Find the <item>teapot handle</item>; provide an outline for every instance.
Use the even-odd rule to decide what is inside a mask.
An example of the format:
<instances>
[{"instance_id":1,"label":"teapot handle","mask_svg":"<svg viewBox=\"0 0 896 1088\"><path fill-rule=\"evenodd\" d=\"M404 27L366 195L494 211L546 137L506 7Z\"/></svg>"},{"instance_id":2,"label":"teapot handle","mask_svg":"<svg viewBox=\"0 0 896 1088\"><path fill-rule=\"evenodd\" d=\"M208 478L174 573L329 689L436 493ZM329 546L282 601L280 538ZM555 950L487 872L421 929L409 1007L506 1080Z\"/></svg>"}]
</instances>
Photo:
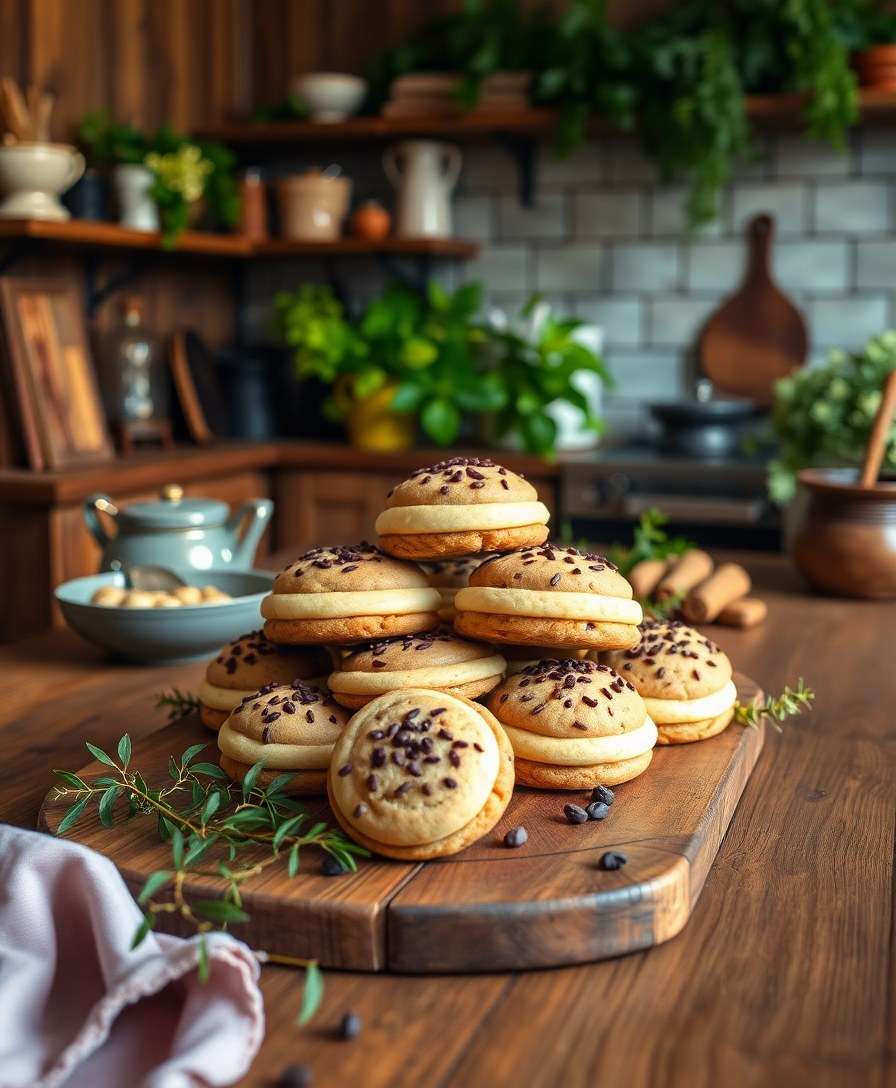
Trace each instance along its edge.
<instances>
[{"instance_id":1,"label":"teapot handle","mask_svg":"<svg viewBox=\"0 0 896 1088\"><path fill-rule=\"evenodd\" d=\"M100 512L108 514L112 519L118 515L118 509L108 496L103 493L93 493L85 499L83 507L84 520L89 530L101 548L105 548L110 539L99 517Z\"/></svg>"},{"instance_id":2,"label":"teapot handle","mask_svg":"<svg viewBox=\"0 0 896 1088\"><path fill-rule=\"evenodd\" d=\"M245 520L246 524L241 537L235 543L233 551L236 562L247 568L251 565L258 542L269 522L274 508L273 500L267 499L251 499L232 514L226 524L228 529L236 533Z\"/></svg>"},{"instance_id":3,"label":"teapot handle","mask_svg":"<svg viewBox=\"0 0 896 1088\"><path fill-rule=\"evenodd\" d=\"M445 145L444 151L445 171L443 177L444 182L449 190L454 188L459 178L462 166L462 155L458 147L454 145Z\"/></svg>"},{"instance_id":4,"label":"teapot handle","mask_svg":"<svg viewBox=\"0 0 896 1088\"><path fill-rule=\"evenodd\" d=\"M398 188L401 184L402 175L398 165L400 160L400 153L398 148L394 146L386 149L383 154L382 159L383 168L388 179L394 187Z\"/></svg>"}]
</instances>

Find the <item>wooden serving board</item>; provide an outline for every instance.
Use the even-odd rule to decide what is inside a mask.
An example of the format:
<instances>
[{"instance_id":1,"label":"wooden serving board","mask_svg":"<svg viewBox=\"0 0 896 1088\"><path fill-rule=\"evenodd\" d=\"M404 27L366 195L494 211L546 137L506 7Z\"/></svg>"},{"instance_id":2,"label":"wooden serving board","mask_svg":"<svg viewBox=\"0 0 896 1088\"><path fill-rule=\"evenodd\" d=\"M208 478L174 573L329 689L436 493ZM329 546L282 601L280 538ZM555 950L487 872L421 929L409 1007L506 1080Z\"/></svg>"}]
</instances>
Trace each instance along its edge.
<instances>
[{"instance_id":1,"label":"wooden serving board","mask_svg":"<svg viewBox=\"0 0 896 1088\"><path fill-rule=\"evenodd\" d=\"M277 865L244 886L244 905L252 920L233 931L254 948L281 955L318 959L325 967L418 973L523 969L588 962L650 947L676 936L688 920L761 749L765 732L735 725L704 743L658 748L648 772L616 790L616 800L606 821L570 826L561 811L568 801L583 802L587 794L518 789L503 818L490 834L457 856L420 865L377 859L363 861L357 874L323 877L315 851L306 851L299 875L291 881ZM153 820L143 819L105 829L93 814L72 828L67 835L113 859L132 891L139 890L149 873L170 863L169 849L157 841ZM214 750L214 739L193 716L150 734L134 745L133 761L151 782L164 780L168 758L203 740ZM54 831L67 807L48 794L39 818L44 829ZM629 862L619 871L600 871L598 861L608 849L625 853ZM503 835L517 825L525 825L530 837L524 848L504 848ZM750 702L761 694L753 681L736 675L740 702ZM201 877L186 885L187 894L208 896L208 882ZM308 807L327 817L327 802L314 800ZM103 771L95 762L79 772L88 778Z\"/></svg>"}]
</instances>

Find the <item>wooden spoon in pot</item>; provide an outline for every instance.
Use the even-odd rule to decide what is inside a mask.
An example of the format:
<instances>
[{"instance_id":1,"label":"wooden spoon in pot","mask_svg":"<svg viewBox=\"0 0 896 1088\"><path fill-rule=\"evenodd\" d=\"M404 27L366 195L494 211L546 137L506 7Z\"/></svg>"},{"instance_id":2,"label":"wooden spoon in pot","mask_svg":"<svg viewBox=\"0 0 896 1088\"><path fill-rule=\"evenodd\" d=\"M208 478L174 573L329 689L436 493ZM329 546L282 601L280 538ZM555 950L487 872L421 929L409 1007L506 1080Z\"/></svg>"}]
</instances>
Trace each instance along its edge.
<instances>
[{"instance_id":1,"label":"wooden spoon in pot","mask_svg":"<svg viewBox=\"0 0 896 1088\"><path fill-rule=\"evenodd\" d=\"M882 397L872 427L865 453L865 457L860 477L861 487L871 487L876 484L884 456L889 430L896 408L896 370L892 370L884 383Z\"/></svg>"}]
</instances>

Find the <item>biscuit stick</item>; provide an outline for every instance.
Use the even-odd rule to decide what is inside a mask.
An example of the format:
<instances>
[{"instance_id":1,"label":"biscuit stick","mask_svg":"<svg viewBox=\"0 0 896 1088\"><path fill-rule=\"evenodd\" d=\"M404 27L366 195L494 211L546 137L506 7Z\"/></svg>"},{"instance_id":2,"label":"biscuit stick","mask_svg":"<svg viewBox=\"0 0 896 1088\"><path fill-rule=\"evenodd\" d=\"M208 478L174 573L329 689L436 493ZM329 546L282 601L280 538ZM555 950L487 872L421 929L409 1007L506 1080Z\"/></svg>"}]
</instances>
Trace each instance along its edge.
<instances>
[{"instance_id":1,"label":"biscuit stick","mask_svg":"<svg viewBox=\"0 0 896 1088\"><path fill-rule=\"evenodd\" d=\"M684 596L694 587L709 577L713 569L713 560L706 552L698 549L693 549L683 553L679 559L659 583L654 594L659 601L675 596Z\"/></svg>"},{"instance_id":2,"label":"biscuit stick","mask_svg":"<svg viewBox=\"0 0 896 1088\"><path fill-rule=\"evenodd\" d=\"M669 569L669 561L662 559L655 559L649 558L636 563L629 572L627 579L631 585L636 598L649 598Z\"/></svg>"},{"instance_id":3,"label":"biscuit stick","mask_svg":"<svg viewBox=\"0 0 896 1088\"><path fill-rule=\"evenodd\" d=\"M751 580L745 569L737 563L722 563L710 577L693 589L688 595L682 605L682 612L688 621L694 623L703 623L712 622L724 608L748 593L751 587Z\"/></svg>"},{"instance_id":4,"label":"biscuit stick","mask_svg":"<svg viewBox=\"0 0 896 1088\"><path fill-rule=\"evenodd\" d=\"M716 618L718 623L734 627L745 628L751 627L760 623L766 618L768 610L765 600L755 597L742 597L723 608Z\"/></svg>"}]
</instances>

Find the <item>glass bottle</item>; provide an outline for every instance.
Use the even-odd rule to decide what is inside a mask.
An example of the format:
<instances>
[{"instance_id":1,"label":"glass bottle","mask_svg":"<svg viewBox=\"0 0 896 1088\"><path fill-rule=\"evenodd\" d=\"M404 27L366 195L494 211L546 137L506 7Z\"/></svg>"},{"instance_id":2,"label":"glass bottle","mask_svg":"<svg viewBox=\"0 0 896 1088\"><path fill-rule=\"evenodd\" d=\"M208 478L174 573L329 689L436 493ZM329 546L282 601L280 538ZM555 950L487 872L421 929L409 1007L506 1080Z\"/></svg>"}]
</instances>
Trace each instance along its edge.
<instances>
[{"instance_id":1,"label":"glass bottle","mask_svg":"<svg viewBox=\"0 0 896 1088\"><path fill-rule=\"evenodd\" d=\"M158 340L144 325L144 304L140 296L128 295L121 300L121 318L105 337L103 355L103 386L109 422L118 429L124 426L169 418L169 406L167 376L162 353Z\"/></svg>"}]
</instances>

